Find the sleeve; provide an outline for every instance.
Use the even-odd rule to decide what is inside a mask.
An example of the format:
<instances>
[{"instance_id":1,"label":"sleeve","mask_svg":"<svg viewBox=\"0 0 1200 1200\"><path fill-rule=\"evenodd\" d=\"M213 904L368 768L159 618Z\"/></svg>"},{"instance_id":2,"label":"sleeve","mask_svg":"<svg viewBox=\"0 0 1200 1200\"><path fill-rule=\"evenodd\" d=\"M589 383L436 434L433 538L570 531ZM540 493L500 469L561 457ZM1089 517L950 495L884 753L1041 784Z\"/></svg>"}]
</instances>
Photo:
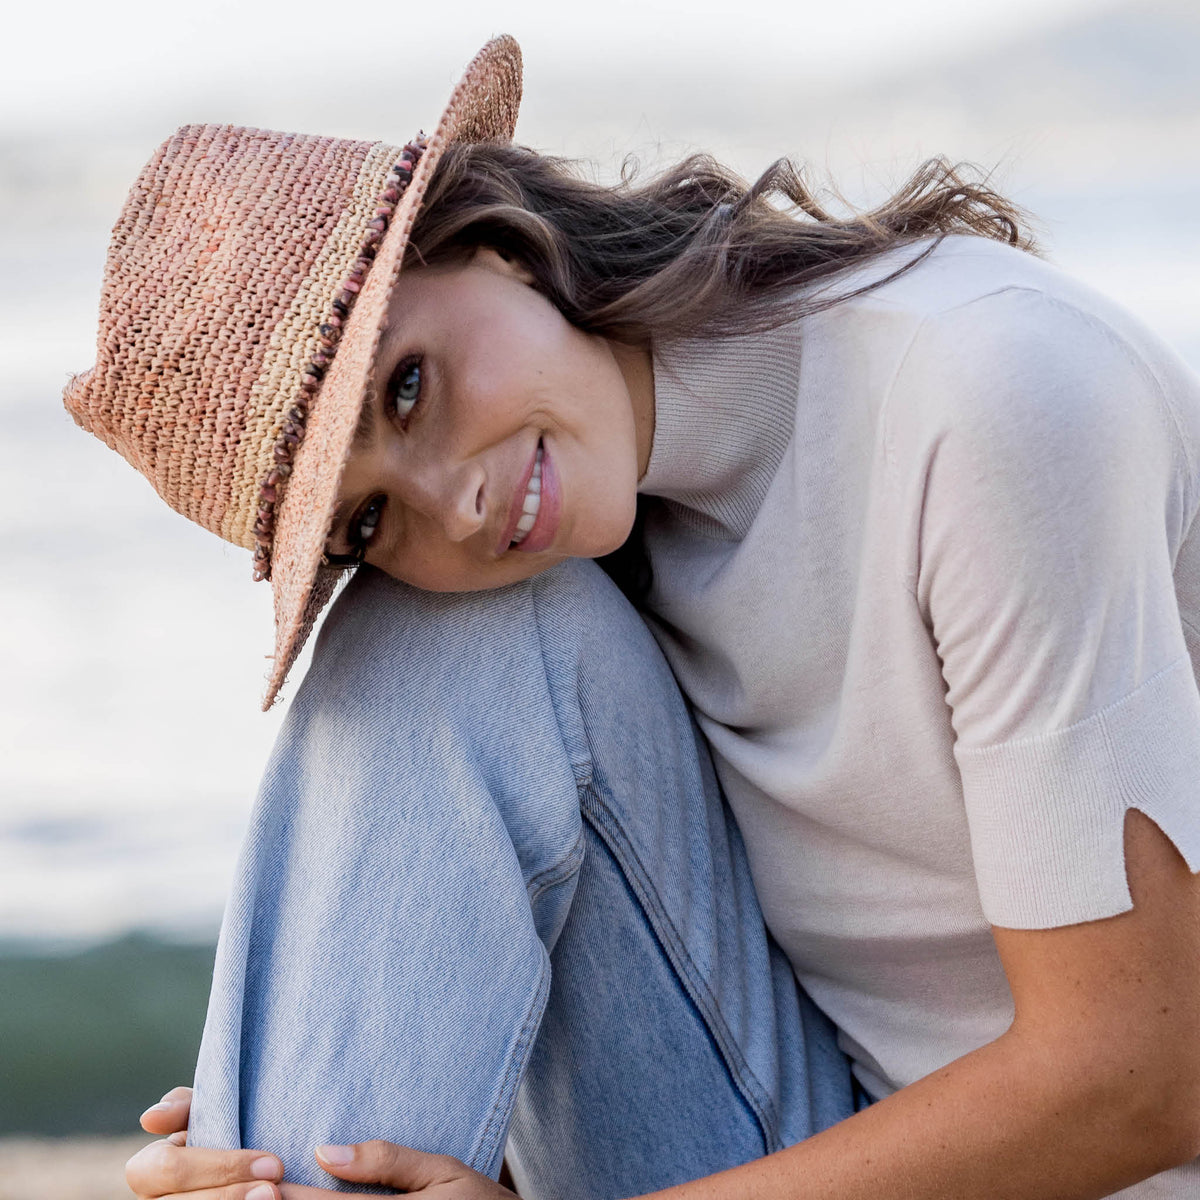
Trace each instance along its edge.
<instances>
[{"instance_id":1,"label":"sleeve","mask_svg":"<svg viewBox=\"0 0 1200 1200\"><path fill-rule=\"evenodd\" d=\"M1124 869L1124 817L1130 807L1146 812L1173 841L1194 871L1200 867L1200 699L1183 632L1172 569L1195 508L1193 474L1179 426L1149 365L1109 325L1087 312L1034 290L1011 288L926 320L915 336L892 389L891 419L899 431L891 450L913 470L914 550L909 584L941 661L982 907L991 924L1019 928L1046 928L1110 916L1132 907Z\"/></svg>"}]
</instances>

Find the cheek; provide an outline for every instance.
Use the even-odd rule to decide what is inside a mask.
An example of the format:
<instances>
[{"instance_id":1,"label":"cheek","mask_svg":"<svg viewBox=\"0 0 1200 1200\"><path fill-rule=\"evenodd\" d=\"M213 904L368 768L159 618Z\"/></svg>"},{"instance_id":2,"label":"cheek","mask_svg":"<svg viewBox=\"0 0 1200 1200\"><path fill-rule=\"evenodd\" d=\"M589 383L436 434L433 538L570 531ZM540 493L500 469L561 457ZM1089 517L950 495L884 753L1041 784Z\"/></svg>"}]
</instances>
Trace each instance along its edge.
<instances>
[{"instance_id":1,"label":"cheek","mask_svg":"<svg viewBox=\"0 0 1200 1200\"><path fill-rule=\"evenodd\" d=\"M569 376L569 367L579 356L581 347L576 342L579 333L536 296L532 305L518 293L519 303L511 305L498 320L494 308L480 313L464 325L453 356L456 366L456 383L461 387L474 419L494 422L561 399Z\"/></svg>"}]
</instances>

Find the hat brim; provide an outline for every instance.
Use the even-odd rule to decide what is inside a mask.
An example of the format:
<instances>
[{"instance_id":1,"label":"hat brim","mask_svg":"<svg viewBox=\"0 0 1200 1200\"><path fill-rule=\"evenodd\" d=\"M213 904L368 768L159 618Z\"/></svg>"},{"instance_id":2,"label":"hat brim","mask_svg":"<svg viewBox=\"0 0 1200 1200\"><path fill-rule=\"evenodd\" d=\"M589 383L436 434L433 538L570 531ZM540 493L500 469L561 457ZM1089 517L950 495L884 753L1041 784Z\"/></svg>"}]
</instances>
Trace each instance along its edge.
<instances>
[{"instance_id":1,"label":"hat brim","mask_svg":"<svg viewBox=\"0 0 1200 1200\"><path fill-rule=\"evenodd\" d=\"M521 96L522 68L519 45L505 34L489 42L471 61L457 84L397 206L347 323L337 350L311 411L277 518L271 566L275 622L275 650L262 709L269 710L322 610L332 595L342 571L321 566L341 480L361 410L373 386L375 361L387 320L390 296L400 273L404 253L428 183L446 147L453 142L512 141Z\"/></svg>"}]
</instances>

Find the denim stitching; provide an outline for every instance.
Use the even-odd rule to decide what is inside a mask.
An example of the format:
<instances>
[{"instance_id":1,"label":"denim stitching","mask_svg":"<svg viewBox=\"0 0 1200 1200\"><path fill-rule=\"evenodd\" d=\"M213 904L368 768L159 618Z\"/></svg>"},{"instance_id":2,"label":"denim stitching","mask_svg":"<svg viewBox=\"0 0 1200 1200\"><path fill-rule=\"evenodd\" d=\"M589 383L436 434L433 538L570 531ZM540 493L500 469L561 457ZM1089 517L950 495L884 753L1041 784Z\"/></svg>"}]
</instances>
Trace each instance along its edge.
<instances>
[{"instance_id":1,"label":"denim stitching","mask_svg":"<svg viewBox=\"0 0 1200 1200\"><path fill-rule=\"evenodd\" d=\"M539 942L541 953L537 988L515 1042L495 1100L471 1154L470 1166L478 1170L487 1170L495 1153L499 1138L507 1127L516 1093L525 1070L527 1057L541 1023L549 992L549 959L545 946ZM525 883L531 904L554 885L562 882L578 871L584 852L583 830L565 857L534 875ZM538 647L543 670L543 677L555 716L561 746L576 778L577 791L580 785L580 769L574 761L562 730L545 654L545 636L537 598L537 581L533 580L529 589L530 606L538 632ZM591 761L584 764L584 779L591 779Z\"/></svg>"},{"instance_id":2,"label":"denim stitching","mask_svg":"<svg viewBox=\"0 0 1200 1200\"><path fill-rule=\"evenodd\" d=\"M524 1074L527 1056L534 1042L534 1036L540 1025L549 994L549 981L548 956L543 945L539 942L541 950L538 985L511 1053L495 1100L470 1156L469 1166L476 1170L486 1171L494 1157L499 1138L506 1129L518 1086ZM486 1149L486 1158L481 1157Z\"/></svg>"},{"instance_id":3,"label":"denim stitching","mask_svg":"<svg viewBox=\"0 0 1200 1200\"><path fill-rule=\"evenodd\" d=\"M545 655L545 636L538 598L543 577L539 575L533 578L529 591L530 602L535 624L538 631L538 647L543 669L543 674L564 752L576 777L577 788L587 786L591 783L594 768L590 755L581 764L576 764L563 731L562 722L558 714L558 701L555 693Z\"/></svg>"},{"instance_id":4,"label":"denim stitching","mask_svg":"<svg viewBox=\"0 0 1200 1200\"><path fill-rule=\"evenodd\" d=\"M668 959L708 1029L736 1086L756 1118L768 1153L784 1147L778 1132L778 1116L773 1102L750 1068L725 1022L715 998L692 959L666 911L662 906L634 847L629 841L594 783L581 793L581 810L584 817L606 844L642 907L643 913L666 953Z\"/></svg>"},{"instance_id":5,"label":"denim stitching","mask_svg":"<svg viewBox=\"0 0 1200 1200\"><path fill-rule=\"evenodd\" d=\"M584 836L581 828L579 836L564 858L531 876L526 885L531 905L551 888L564 881L578 871L584 855Z\"/></svg>"},{"instance_id":6,"label":"denim stitching","mask_svg":"<svg viewBox=\"0 0 1200 1200\"><path fill-rule=\"evenodd\" d=\"M736 1086L757 1121L768 1153L783 1147L774 1104L752 1072L728 1028L712 994L653 889L647 873L598 790L590 744L589 755L577 777L581 814L604 842L641 905L644 916L662 946L671 965L706 1026ZM532 580L529 595L539 635L543 633L543 622L538 599L542 575ZM539 636L539 650L552 705L558 718L557 702L545 656L545 637ZM571 865L569 859L542 872L542 876ZM561 720L557 720L560 739L570 759L570 751L563 734Z\"/></svg>"}]
</instances>

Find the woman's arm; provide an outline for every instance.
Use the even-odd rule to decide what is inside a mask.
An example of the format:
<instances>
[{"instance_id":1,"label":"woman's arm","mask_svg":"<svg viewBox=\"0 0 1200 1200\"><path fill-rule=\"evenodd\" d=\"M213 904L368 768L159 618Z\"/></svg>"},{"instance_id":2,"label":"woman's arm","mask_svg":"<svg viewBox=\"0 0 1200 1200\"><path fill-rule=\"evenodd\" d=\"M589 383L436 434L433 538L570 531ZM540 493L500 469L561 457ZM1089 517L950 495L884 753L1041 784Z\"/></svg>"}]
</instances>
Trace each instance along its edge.
<instances>
[{"instance_id":1,"label":"woman's arm","mask_svg":"<svg viewBox=\"0 0 1200 1200\"><path fill-rule=\"evenodd\" d=\"M1016 1019L1006 1035L807 1141L729 1171L655 1194L655 1200L818 1200L874 1200L888 1195L918 1200L952 1197L1075 1200L1103 1196L1200 1155L1200 878L1193 876L1170 842L1141 813L1131 812L1126 824L1126 863L1135 909L1110 919L1043 931L994 931L1016 1003Z\"/></svg>"}]
</instances>

